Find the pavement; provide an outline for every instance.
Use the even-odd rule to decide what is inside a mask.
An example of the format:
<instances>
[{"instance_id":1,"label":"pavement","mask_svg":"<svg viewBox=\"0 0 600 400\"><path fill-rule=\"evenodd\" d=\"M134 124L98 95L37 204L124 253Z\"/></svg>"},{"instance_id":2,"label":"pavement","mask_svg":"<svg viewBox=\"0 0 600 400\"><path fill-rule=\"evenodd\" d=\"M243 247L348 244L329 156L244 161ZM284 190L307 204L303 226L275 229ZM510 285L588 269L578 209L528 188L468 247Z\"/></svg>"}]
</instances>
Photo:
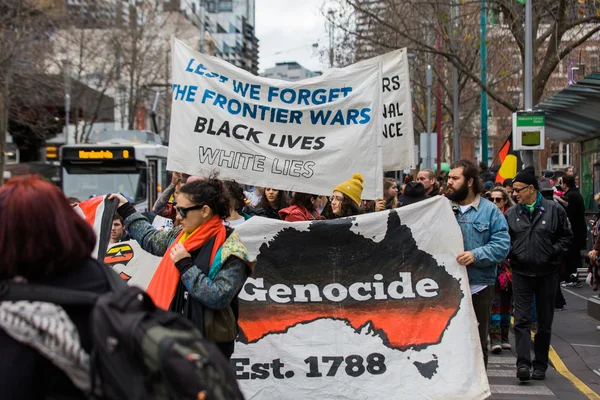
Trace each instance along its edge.
<instances>
[{"instance_id":1,"label":"pavement","mask_svg":"<svg viewBox=\"0 0 600 400\"><path fill-rule=\"evenodd\" d=\"M489 354L488 375L493 400L525 400L534 399L547 400L551 399L572 400L600 400L600 332L597 328L600 322L587 315L587 298L595 294L587 284L582 288L562 288L568 307L563 311L556 311L554 319L550 358L553 366L549 367L544 381L536 381L520 382L516 377L516 357L513 351L505 351L499 355ZM511 333L511 341L514 349L514 337Z\"/></svg>"}]
</instances>

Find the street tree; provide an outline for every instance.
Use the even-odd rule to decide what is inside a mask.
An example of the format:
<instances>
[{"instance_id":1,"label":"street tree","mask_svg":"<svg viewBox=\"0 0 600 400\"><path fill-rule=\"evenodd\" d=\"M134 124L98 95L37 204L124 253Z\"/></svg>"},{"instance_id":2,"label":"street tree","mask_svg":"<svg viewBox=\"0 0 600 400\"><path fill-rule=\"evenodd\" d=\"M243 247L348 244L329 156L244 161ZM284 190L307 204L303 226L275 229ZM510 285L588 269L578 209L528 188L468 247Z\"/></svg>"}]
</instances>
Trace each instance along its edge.
<instances>
[{"instance_id":1,"label":"street tree","mask_svg":"<svg viewBox=\"0 0 600 400\"><path fill-rule=\"evenodd\" d=\"M522 98L514 96L515 88L523 88L525 49L525 16L524 1L514 0L492 0L487 2L487 14L489 23L487 40L488 56L488 80L486 84L480 78L480 2L472 0L329 0L325 7L345 11L330 18L337 30L353 37L358 57L375 55L401 47L407 47L419 57L427 60L424 65L440 66L436 71L446 92L441 95L446 97L453 88L444 82L451 82L451 68L456 66L461 76L461 88L471 93L465 96L474 101L475 111L478 101L478 92L482 90L487 93L491 100L512 112L522 108ZM592 2L582 2L578 0L535 0L533 4L533 105L543 99L549 81L561 62L586 41L597 36L600 26L600 6ZM465 95L461 93L461 121L464 117ZM353 16L355 23L348 23L349 15ZM451 109L443 102L444 107L449 114ZM419 85L418 76L414 81Z\"/></svg>"},{"instance_id":2,"label":"street tree","mask_svg":"<svg viewBox=\"0 0 600 400\"><path fill-rule=\"evenodd\" d=\"M52 3L46 3L33 0L0 0L0 178L4 173L6 136L10 129L18 141L26 144L44 139L54 129L58 118L55 110L46 106L56 91L52 82L45 78L42 68L50 47L48 33L54 29L59 18Z\"/></svg>"}]
</instances>

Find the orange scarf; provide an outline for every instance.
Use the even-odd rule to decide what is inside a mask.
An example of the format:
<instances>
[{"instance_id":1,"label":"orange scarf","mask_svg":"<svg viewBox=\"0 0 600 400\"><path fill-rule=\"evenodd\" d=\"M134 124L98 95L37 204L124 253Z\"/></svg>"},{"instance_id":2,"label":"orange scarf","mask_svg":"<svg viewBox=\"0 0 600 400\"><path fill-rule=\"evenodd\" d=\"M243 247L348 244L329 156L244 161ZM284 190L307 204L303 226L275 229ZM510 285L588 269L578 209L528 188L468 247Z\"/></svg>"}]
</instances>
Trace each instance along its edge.
<instances>
[{"instance_id":1,"label":"orange scarf","mask_svg":"<svg viewBox=\"0 0 600 400\"><path fill-rule=\"evenodd\" d=\"M168 310L175 295L180 278L180 274L170 256L172 247L178 243L183 242L185 249L190 253L200 248L210 239L216 236L214 244L211 252L210 263L211 266L218 249L224 244L226 237L226 229L222 222L222 219L215 215L188 236L182 231L169 247L164 255L147 288L146 291L152 299L157 307Z\"/></svg>"}]
</instances>

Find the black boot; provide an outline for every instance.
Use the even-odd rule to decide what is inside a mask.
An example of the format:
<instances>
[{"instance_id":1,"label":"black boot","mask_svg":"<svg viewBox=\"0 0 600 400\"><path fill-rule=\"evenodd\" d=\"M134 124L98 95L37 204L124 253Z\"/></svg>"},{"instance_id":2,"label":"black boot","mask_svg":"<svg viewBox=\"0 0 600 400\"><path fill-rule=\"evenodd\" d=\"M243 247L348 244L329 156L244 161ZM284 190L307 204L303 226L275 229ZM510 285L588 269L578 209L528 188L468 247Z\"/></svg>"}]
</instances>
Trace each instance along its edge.
<instances>
[{"instance_id":1,"label":"black boot","mask_svg":"<svg viewBox=\"0 0 600 400\"><path fill-rule=\"evenodd\" d=\"M521 381L527 381L531 379L531 372L529 367L522 365L517 368L517 378Z\"/></svg>"}]
</instances>

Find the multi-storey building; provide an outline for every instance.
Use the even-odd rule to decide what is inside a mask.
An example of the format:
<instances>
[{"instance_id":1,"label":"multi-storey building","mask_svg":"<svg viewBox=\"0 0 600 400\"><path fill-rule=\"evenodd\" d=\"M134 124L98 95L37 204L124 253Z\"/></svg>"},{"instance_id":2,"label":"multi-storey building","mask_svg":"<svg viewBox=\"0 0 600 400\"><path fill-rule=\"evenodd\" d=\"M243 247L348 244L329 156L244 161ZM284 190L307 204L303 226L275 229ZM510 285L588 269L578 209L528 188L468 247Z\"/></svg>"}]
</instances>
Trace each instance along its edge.
<instances>
[{"instance_id":1,"label":"multi-storey building","mask_svg":"<svg viewBox=\"0 0 600 400\"><path fill-rule=\"evenodd\" d=\"M258 74L258 40L255 35L255 0L206 0L204 6L207 12L206 29L213 38L215 45L215 55L233 64L254 74Z\"/></svg>"},{"instance_id":2,"label":"multi-storey building","mask_svg":"<svg viewBox=\"0 0 600 400\"><path fill-rule=\"evenodd\" d=\"M203 47L204 31L208 32L214 42L215 48L214 55L227 61L236 66L255 74L258 74L258 40L255 35L255 0L167 0L164 6L166 10L179 12L199 28L200 47ZM205 52L207 48L201 48Z\"/></svg>"},{"instance_id":3,"label":"multi-storey building","mask_svg":"<svg viewBox=\"0 0 600 400\"><path fill-rule=\"evenodd\" d=\"M289 81L296 81L313 77L323 74L319 71L311 71L305 68L296 62L280 62L275 64L277 65L271 68L267 68L264 73L260 75L264 77L279 79Z\"/></svg>"},{"instance_id":4,"label":"multi-storey building","mask_svg":"<svg viewBox=\"0 0 600 400\"><path fill-rule=\"evenodd\" d=\"M370 14L377 16L384 16L386 8L386 2L382 0L360 0L358 3L360 7L355 9L355 31L356 29L355 46L356 50L355 57L356 61L367 59L389 51L377 45L373 39L381 33L382 29L380 24Z\"/></svg>"},{"instance_id":5,"label":"multi-storey building","mask_svg":"<svg viewBox=\"0 0 600 400\"><path fill-rule=\"evenodd\" d=\"M71 23L78 27L89 28L104 28L117 25L122 24L128 21L130 13L130 6L135 6L135 0L52 0L56 5L65 7L71 18Z\"/></svg>"}]
</instances>

